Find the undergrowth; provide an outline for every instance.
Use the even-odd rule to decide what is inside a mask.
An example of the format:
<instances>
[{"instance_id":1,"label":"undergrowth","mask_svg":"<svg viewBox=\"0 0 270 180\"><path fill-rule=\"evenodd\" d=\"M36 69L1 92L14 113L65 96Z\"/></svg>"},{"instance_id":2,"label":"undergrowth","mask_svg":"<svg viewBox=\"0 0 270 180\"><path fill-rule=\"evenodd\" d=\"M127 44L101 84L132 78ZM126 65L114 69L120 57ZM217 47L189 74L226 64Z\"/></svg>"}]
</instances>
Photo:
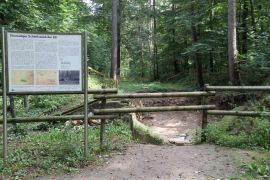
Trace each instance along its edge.
<instances>
[{"instance_id":1,"label":"undergrowth","mask_svg":"<svg viewBox=\"0 0 270 180\"><path fill-rule=\"evenodd\" d=\"M210 123L206 129L205 133L207 137L207 142L225 146L232 147L246 148L257 149L261 149L270 150L270 121L266 118L238 118L231 122L226 121L214 122Z\"/></svg>"},{"instance_id":2,"label":"undergrowth","mask_svg":"<svg viewBox=\"0 0 270 180\"><path fill-rule=\"evenodd\" d=\"M204 132L206 136L206 142L229 147L234 147L255 150L259 152L260 156L254 156L254 159L249 163L243 165L243 172L240 176L245 179L269 179L270 175L270 124L269 117L256 117L258 118L247 117L233 118L229 116L225 116L221 121L210 122ZM251 102L247 102L247 110L260 111L269 111L270 107L270 97L269 95L259 101Z\"/></svg>"},{"instance_id":3,"label":"undergrowth","mask_svg":"<svg viewBox=\"0 0 270 180\"><path fill-rule=\"evenodd\" d=\"M254 157L254 159L252 162L245 164L242 165L242 168L243 172L241 176L242 176L242 179L251 179L249 180L258 179L269 179L270 175L270 152L268 151L262 153L256 157Z\"/></svg>"},{"instance_id":4,"label":"undergrowth","mask_svg":"<svg viewBox=\"0 0 270 180\"><path fill-rule=\"evenodd\" d=\"M106 132L105 136L106 138L104 146L100 149L99 142L99 127L89 128L89 151L90 153L87 158L84 157L83 148L83 128L71 128L60 126L51 129L47 132L30 132L25 135L9 136L9 155L5 166L3 166L3 158L0 159L0 173L4 178L21 179L22 177L44 175L44 174L67 173L73 172L87 165L94 163L98 163L97 159L97 155L101 153L109 154L115 150L119 151L125 149L125 144L131 140L131 134L127 124L119 120L106 126Z\"/></svg>"},{"instance_id":5,"label":"undergrowth","mask_svg":"<svg viewBox=\"0 0 270 180\"><path fill-rule=\"evenodd\" d=\"M119 88L120 88L120 92L155 92L174 91L187 91L193 89L194 87L190 85L179 83L169 83L153 82L145 83L127 82L121 82Z\"/></svg>"},{"instance_id":6,"label":"undergrowth","mask_svg":"<svg viewBox=\"0 0 270 180\"><path fill-rule=\"evenodd\" d=\"M150 130L142 127L140 126L136 126L135 124L134 129L134 135L138 142L143 143L149 143L157 145L161 145L164 144L163 138L162 140L159 136L158 136L150 132Z\"/></svg>"}]
</instances>

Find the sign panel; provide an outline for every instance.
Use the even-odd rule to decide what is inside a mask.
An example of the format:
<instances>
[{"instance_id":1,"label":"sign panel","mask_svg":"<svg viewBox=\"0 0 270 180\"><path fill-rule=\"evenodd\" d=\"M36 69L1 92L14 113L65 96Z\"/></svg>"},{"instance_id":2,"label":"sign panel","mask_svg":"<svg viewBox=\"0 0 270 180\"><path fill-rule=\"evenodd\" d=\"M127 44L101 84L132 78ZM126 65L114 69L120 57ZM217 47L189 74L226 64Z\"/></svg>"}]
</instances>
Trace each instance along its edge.
<instances>
[{"instance_id":1,"label":"sign panel","mask_svg":"<svg viewBox=\"0 0 270 180\"><path fill-rule=\"evenodd\" d=\"M82 92L82 69L82 34L46 34L36 33L38 34L27 33L7 32L6 36L7 38L7 58L8 80L8 93L25 92Z\"/></svg>"}]
</instances>

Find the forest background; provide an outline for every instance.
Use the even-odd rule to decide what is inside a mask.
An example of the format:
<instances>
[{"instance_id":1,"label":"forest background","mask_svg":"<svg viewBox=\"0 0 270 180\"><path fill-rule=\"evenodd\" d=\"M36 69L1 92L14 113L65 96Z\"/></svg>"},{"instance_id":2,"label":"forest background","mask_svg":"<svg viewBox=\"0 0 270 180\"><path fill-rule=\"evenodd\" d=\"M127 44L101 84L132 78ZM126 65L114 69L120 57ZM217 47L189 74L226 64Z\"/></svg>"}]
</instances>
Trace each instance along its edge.
<instances>
[{"instance_id":1,"label":"forest background","mask_svg":"<svg viewBox=\"0 0 270 180\"><path fill-rule=\"evenodd\" d=\"M88 65L90 70L94 72L89 77L89 88L100 88L104 85L108 86L119 84L119 93L145 91L149 92L164 91L179 91L201 89L205 84L218 85L270 85L270 11L270 4L268 0L151 0L0 0L0 25L8 30L19 31L44 32L88 32ZM124 149L122 142L131 142L131 134L127 124L120 121L107 125L107 139L118 137L120 143L109 141L104 149L99 147L99 126L94 126L88 134L93 141L90 147L91 159L85 159L80 140L83 134L82 129L70 129L63 124L38 123L20 124L9 124L10 152L7 166L4 167L0 156L0 172L3 177L11 177L15 179L30 176L40 176L45 174L73 172L94 162L102 154L110 153L116 149ZM270 123L268 117L228 119L224 118L220 121L210 122L205 132L207 136L207 142L224 146L245 148L266 151L260 158L256 158L252 163L244 165L244 171L249 172L252 178L270 176L270 130ZM19 96L9 96L9 117L25 117L44 116L59 113L63 107L68 109L82 102L82 96L49 95L47 96L25 96L24 100ZM246 110L259 111L269 111L270 96L265 96L259 93L253 94L232 94L223 93L216 99L216 103L225 104L227 109L236 109L240 106ZM107 83L108 78L113 78L117 83Z\"/></svg>"},{"instance_id":2,"label":"forest background","mask_svg":"<svg viewBox=\"0 0 270 180\"><path fill-rule=\"evenodd\" d=\"M205 83L216 85L229 84L228 37L228 7L228 2L219 0L196 0L192 1L186 0L179 1L175 0L150 0L116 1L118 22L117 27L119 31L117 35L112 33L112 14L113 6L111 1L103 0L84 1L80 0L4 0L0 5L0 24L10 30L25 31L56 32L88 32L89 38L88 46L89 64L92 68L108 76L111 74L112 54L112 37L116 36L119 43L117 70L122 80L134 80L143 82L156 81L178 81L201 86ZM270 22L269 2L265 0L256 1L250 0L240 0L235 4L236 14L236 50L235 69L237 82L243 85L257 85L269 83L270 53L270 41L269 36L270 30L268 26Z\"/></svg>"}]
</instances>

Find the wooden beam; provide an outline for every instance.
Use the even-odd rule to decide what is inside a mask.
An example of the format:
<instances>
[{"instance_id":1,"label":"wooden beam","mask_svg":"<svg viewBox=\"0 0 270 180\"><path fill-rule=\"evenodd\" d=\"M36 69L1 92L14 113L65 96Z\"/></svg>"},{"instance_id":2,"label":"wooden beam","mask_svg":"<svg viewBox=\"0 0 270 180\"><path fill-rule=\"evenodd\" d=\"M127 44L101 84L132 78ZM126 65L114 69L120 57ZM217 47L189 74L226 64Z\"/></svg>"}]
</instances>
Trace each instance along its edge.
<instances>
[{"instance_id":1,"label":"wooden beam","mask_svg":"<svg viewBox=\"0 0 270 180\"><path fill-rule=\"evenodd\" d=\"M114 93L118 93L118 89L114 88L112 89L90 89L88 90L88 94L107 94Z\"/></svg>"},{"instance_id":2,"label":"wooden beam","mask_svg":"<svg viewBox=\"0 0 270 180\"><path fill-rule=\"evenodd\" d=\"M72 93L66 92L57 92L53 93L49 92L19 92L17 93L12 93L12 95L53 95L70 94L83 94L83 92L70 92ZM88 94L104 94L117 93L118 91L118 89L114 88L110 89L88 89ZM0 96L2 96L3 92L4 91L0 90Z\"/></svg>"},{"instance_id":3,"label":"wooden beam","mask_svg":"<svg viewBox=\"0 0 270 180\"><path fill-rule=\"evenodd\" d=\"M9 123L21 123L38 122L55 122L60 121L58 122L63 122L71 120L82 120L84 119L84 115L70 115L68 116L55 116L37 117L26 117L8 118L7 121ZM88 120L93 119L113 119L119 117L115 115L93 115L95 116L90 116L89 115ZM0 121L0 124L4 123L3 122L2 118Z\"/></svg>"},{"instance_id":4,"label":"wooden beam","mask_svg":"<svg viewBox=\"0 0 270 180\"><path fill-rule=\"evenodd\" d=\"M245 91L243 92L252 91L269 91L270 93L270 86L211 86L207 85L205 86L206 90L213 91L239 91L237 92Z\"/></svg>"},{"instance_id":5,"label":"wooden beam","mask_svg":"<svg viewBox=\"0 0 270 180\"><path fill-rule=\"evenodd\" d=\"M157 112L174 111L192 111L208 109L215 109L216 106L214 105L195 105L193 106L171 106L153 107L148 107L130 108L121 108L103 109L95 109L93 110L94 114L104 114L121 113L130 113L147 112Z\"/></svg>"},{"instance_id":6,"label":"wooden beam","mask_svg":"<svg viewBox=\"0 0 270 180\"><path fill-rule=\"evenodd\" d=\"M120 94L96 95L92 96L96 99L106 99L123 98L156 98L173 97L196 97L207 96L211 96L215 95L215 92L211 91L209 92L199 91L197 92L179 92L161 93L134 93Z\"/></svg>"},{"instance_id":7,"label":"wooden beam","mask_svg":"<svg viewBox=\"0 0 270 180\"><path fill-rule=\"evenodd\" d=\"M263 112L247 111L236 111L220 110L209 110L208 109L207 114L212 115L223 115L238 116L249 116L253 117L260 116L265 116L270 117L270 112Z\"/></svg>"}]
</instances>

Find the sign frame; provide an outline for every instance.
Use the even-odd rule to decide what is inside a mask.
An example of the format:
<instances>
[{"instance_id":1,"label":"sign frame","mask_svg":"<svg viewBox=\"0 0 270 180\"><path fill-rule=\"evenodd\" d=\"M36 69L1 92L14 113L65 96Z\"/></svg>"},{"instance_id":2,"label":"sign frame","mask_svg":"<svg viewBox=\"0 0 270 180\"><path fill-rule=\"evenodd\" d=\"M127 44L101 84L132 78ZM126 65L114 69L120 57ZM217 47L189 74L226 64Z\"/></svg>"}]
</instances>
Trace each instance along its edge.
<instances>
[{"instance_id":1,"label":"sign frame","mask_svg":"<svg viewBox=\"0 0 270 180\"><path fill-rule=\"evenodd\" d=\"M84 154L87 158L89 149L88 138L88 81L88 65L87 60L88 62L87 50L88 36L86 32L80 33L60 33L48 32L50 33L44 32L45 33L37 32L21 32L9 31L2 27L2 84L3 88L2 95L2 107L3 115L2 113L3 121L3 160L5 166L8 155L8 143L7 138L8 134L7 129L7 96L10 95L46 95L50 94L54 95L59 94L83 94L84 100ZM82 86L80 91L41 91L13 92L9 92L9 79L8 74L9 76L8 65L8 52L7 33L41 34L45 35L47 34L54 35L52 34L59 35L81 35L81 86Z\"/></svg>"},{"instance_id":2,"label":"sign frame","mask_svg":"<svg viewBox=\"0 0 270 180\"><path fill-rule=\"evenodd\" d=\"M14 31L6 30L4 31L5 51L5 70L7 81L6 80L7 95L42 95L61 94L82 94L84 93L85 85L84 81L85 82L84 78L86 77L84 73L85 73L85 68L87 68L84 63L85 59L85 51L87 51L87 49L85 49L85 33L70 33L50 32L40 32L20 31ZM81 36L81 77L81 90L75 90L67 91L63 90L59 91L33 91L24 91L16 92L10 91L9 71L10 71L9 67L9 63L8 54L9 53L8 46L8 33L28 34L41 35L77 35Z\"/></svg>"}]
</instances>

